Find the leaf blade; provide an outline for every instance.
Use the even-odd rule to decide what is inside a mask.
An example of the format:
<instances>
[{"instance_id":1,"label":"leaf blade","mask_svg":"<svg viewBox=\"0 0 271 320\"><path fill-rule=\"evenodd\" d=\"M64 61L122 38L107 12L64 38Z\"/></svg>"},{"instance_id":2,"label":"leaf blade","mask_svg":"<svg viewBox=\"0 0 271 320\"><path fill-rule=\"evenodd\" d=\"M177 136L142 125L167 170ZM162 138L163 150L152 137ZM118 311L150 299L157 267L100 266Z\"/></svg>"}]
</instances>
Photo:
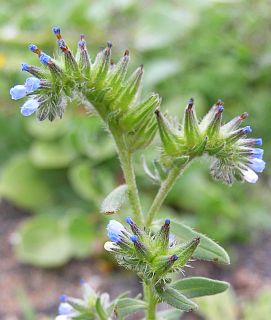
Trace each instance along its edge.
<instances>
[{"instance_id":1,"label":"leaf blade","mask_svg":"<svg viewBox=\"0 0 271 320\"><path fill-rule=\"evenodd\" d=\"M135 312L146 308L146 303L143 301L138 299L126 298L122 298L120 299L119 299L116 305L116 310L119 317L123 317L130 314Z\"/></svg>"},{"instance_id":2,"label":"leaf blade","mask_svg":"<svg viewBox=\"0 0 271 320\"><path fill-rule=\"evenodd\" d=\"M170 286L179 291L183 294L188 298L192 298L199 297L221 293L229 288L229 284L227 282L201 277L192 277L190 278L186 278L178 280L171 284L172 285Z\"/></svg>"},{"instance_id":3,"label":"leaf blade","mask_svg":"<svg viewBox=\"0 0 271 320\"><path fill-rule=\"evenodd\" d=\"M179 238L184 241L188 241L196 237L200 237L201 241L193 256L196 258L204 260L211 261L219 262L225 264L230 264L230 259L226 251L214 241L202 234L195 231L191 228L179 222L173 220L171 224L171 229L172 233L176 235Z\"/></svg>"},{"instance_id":4,"label":"leaf blade","mask_svg":"<svg viewBox=\"0 0 271 320\"><path fill-rule=\"evenodd\" d=\"M128 188L126 184L124 184L119 186L112 191L107 196L103 201L101 205L101 213L108 215L116 213L120 210L121 207L127 199Z\"/></svg>"},{"instance_id":5,"label":"leaf blade","mask_svg":"<svg viewBox=\"0 0 271 320\"><path fill-rule=\"evenodd\" d=\"M165 302L177 309L189 312L197 308L198 307L196 303L189 299L177 290L171 287L172 286L168 286L164 288L156 288L158 294L161 299Z\"/></svg>"}]
</instances>

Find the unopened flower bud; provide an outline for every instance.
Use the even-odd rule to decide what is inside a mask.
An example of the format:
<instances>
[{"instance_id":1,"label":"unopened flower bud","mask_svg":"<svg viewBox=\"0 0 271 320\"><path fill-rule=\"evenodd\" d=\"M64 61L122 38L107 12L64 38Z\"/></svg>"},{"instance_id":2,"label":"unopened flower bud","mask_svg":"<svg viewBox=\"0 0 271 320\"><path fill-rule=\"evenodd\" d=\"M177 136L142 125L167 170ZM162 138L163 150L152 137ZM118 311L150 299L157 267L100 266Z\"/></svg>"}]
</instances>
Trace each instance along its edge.
<instances>
[{"instance_id":1,"label":"unopened flower bud","mask_svg":"<svg viewBox=\"0 0 271 320\"><path fill-rule=\"evenodd\" d=\"M137 224L129 217L126 217L125 221L126 219L126 221L129 225L133 233L140 238L142 238L144 235L143 231L139 228Z\"/></svg>"},{"instance_id":2,"label":"unopened flower bud","mask_svg":"<svg viewBox=\"0 0 271 320\"><path fill-rule=\"evenodd\" d=\"M221 125L222 114L224 110L223 103L223 102L219 100L216 105L216 110L214 111L213 118L212 118L207 126L206 130L206 134L209 138L216 137L220 131Z\"/></svg>"},{"instance_id":3,"label":"unopened flower bud","mask_svg":"<svg viewBox=\"0 0 271 320\"><path fill-rule=\"evenodd\" d=\"M116 96L121 92L123 83L126 75L129 62L129 51L127 50L126 49L124 55L121 59L113 69L110 73L107 80L109 85L112 86L112 92L116 92L112 95Z\"/></svg>"},{"instance_id":4,"label":"unopened flower bud","mask_svg":"<svg viewBox=\"0 0 271 320\"><path fill-rule=\"evenodd\" d=\"M92 65L91 80L94 86L97 86L102 85L108 73L110 65L111 57L111 49L112 45L111 45L100 51L97 55L93 67Z\"/></svg>"},{"instance_id":5,"label":"unopened flower bud","mask_svg":"<svg viewBox=\"0 0 271 320\"><path fill-rule=\"evenodd\" d=\"M163 224L155 239L156 242L158 247L161 249L161 252L166 252L168 249L169 245L169 241L170 223L170 219L166 219L164 225Z\"/></svg>"},{"instance_id":6,"label":"unopened flower bud","mask_svg":"<svg viewBox=\"0 0 271 320\"><path fill-rule=\"evenodd\" d=\"M23 85L17 85L15 86L10 89L10 93L11 97L13 100L17 100L22 98L26 96L27 92L27 90L25 86Z\"/></svg>"},{"instance_id":7,"label":"unopened flower bud","mask_svg":"<svg viewBox=\"0 0 271 320\"><path fill-rule=\"evenodd\" d=\"M179 258L176 264L176 268L177 267L183 268L193 255L200 242L200 238L198 237L196 238L195 238L186 244L181 246L178 250L175 251L175 253Z\"/></svg>"},{"instance_id":8,"label":"unopened flower bud","mask_svg":"<svg viewBox=\"0 0 271 320\"><path fill-rule=\"evenodd\" d=\"M155 271L155 276L157 279L162 276L168 273L175 265L175 262L180 258L175 254L174 254L170 256L159 256L159 257L154 259L153 263Z\"/></svg>"},{"instance_id":9,"label":"unopened flower bud","mask_svg":"<svg viewBox=\"0 0 271 320\"><path fill-rule=\"evenodd\" d=\"M121 91L119 98L117 98L113 105L115 106L112 108L116 108L121 105L121 111L126 111L130 105L135 102L139 95L139 94L141 87L142 79L144 71L143 66L142 64L140 67L138 67L128 80L125 86Z\"/></svg>"},{"instance_id":10,"label":"unopened flower bud","mask_svg":"<svg viewBox=\"0 0 271 320\"><path fill-rule=\"evenodd\" d=\"M151 252L149 250L146 246L146 245L141 242L136 235L132 235L130 238L130 239L133 243L136 250L136 253L141 257L147 260L151 260L152 256Z\"/></svg>"},{"instance_id":11,"label":"unopened flower bud","mask_svg":"<svg viewBox=\"0 0 271 320\"><path fill-rule=\"evenodd\" d=\"M188 104L185 110L184 118L184 122L183 126L184 130L184 134L188 145L190 146L194 146L198 139L200 134L199 131L198 122L194 108L194 100L191 98L188 102Z\"/></svg>"},{"instance_id":12,"label":"unopened flower bud","mask_svg":"<svg viewBox=\"0 0 271 320\"><path fill-rule=\"evenodd\" d=\"M86 47L86 42L84 36L85 35L81 35L80 40L78 43L79 60L79 66L84 73L88 75L90 71L91 67L91 65L88 51Z\"/></svg>"},{"instance_id":13,"label":"unopened flower bud","mask_svg":"<svg viewBox=\"0 0 271 320\"><path fill-rule=\"evenodd\" d=\"M75 72L79 70L78 69L77 63L70 49L69 49L61 35L60 28L61 27L53 27L52 30L55 35L56 35L57 39L58 45L60 49L64 54L65 60L65 65L67 70L71 72Z\"/></svg>"},{"instance_id":14,"label":"unopened flower bud","mask_svg":"<svg viewBox=\"0 0 271 320\"><path fill-rule=\"evenodd\" d=\"M172 156L180 155L181 151L181 138L171 124L164 116L160 111L159 109L156 109L155 112L157 119L160 135L163 145L164 149L167 153L168 154Z\"/></svg>"}]
</instances>

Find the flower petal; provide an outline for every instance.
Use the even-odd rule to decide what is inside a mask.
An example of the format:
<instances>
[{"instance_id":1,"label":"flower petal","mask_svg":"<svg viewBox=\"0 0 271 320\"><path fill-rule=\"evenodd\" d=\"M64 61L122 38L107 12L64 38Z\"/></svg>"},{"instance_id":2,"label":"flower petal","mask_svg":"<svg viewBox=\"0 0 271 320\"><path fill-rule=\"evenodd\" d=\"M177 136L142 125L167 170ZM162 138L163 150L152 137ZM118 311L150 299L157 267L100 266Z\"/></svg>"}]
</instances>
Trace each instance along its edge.
<instances>
[{"instance_id":1,"label":"flower petal","mask_svg":"<svg viewBox=\"0 0 271 320\"><path fill-rule=\"evenodd\" d=\"M34 99L33 99L26 101L21 108L21 114L25 116L28 116L32 114L36 111L39 106L40 105L38 101Z\"/></svg>"},{"instance_id":2,"label":"flower petal","mask_svg":"<svg viewBox=\"0 0 271 320\"><path fill-rule=\"evenodd\" d=\"M256 183L258 179L258 175L252 170L248 168L246 169L240 169L242 173L245 180L250 183Z\"/></svg>"},{"instance_id":3,"label":"flower petal","mask_svg":"<svg viewBox=\"0 0 271 320\"><path fill-rule=\"evenodd\" d=\"M248 166L256 172L263 172L263 171L265 168L265 162L262 160L257 158L253 158L249 160Z\"/></svg>"},{"instance_id":4,"label":"flower petal","mask_svg":"<svg viewBox=\"0 0 271 320\"><path fill-rule=\"evenodd\" d=\"M13 100L17 100L22 98L26 96L27 92L26 87L23 85L18 85L14 86L14 87L10 89L10 93L11 97Z\"/></svg>"}]
</instances>

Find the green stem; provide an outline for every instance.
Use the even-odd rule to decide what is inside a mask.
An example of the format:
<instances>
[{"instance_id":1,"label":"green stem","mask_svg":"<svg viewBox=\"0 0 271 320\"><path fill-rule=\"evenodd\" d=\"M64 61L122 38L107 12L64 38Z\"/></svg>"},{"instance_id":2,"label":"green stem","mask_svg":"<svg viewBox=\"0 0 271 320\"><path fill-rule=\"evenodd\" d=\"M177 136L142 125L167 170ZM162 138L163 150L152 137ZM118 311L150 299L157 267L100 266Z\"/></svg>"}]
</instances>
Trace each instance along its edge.
<instances>
[{"instance_id":1,"label":"green stem","mask_svg":"<svg viewBox=\"0 0 271 320\"><path fill-rule=\"evenodd\" d=\"M113 130L110 131L114 137L118 152L119 157L123 172L126 183L128 187L128 195L131 206L133 211L134 219L136 222L142 225L144 224L144 218L139 197L136 181L131 152L128 149L125 143L124 137Z\"/></svg>"},{"instance_id":2,"label":"green stem","mask_svg":"<svg viewBox=\"0 0 271 320\"><path fill-rule=\"evenodd\" d=\"M186 166L186 164L180 168L176 166L173 167L170 171L166 179L163 181L157 194L147 214L146 227L150 227L155 216L158 211L159 210L167 195L173 186L175 182L179 176L184 170Z\"/></svg>"},{"instance_id":3,"label":"green stem","mask_svg":"<svg viewBox=\"0 0 271 320\"><path fill-rule=\"evenodd\" d=\"M147 303L146 316L146 320L155 320L156 318L156 306L157 302L151 286L144 283L144 299Z\"/></svg>"}]
</instances>

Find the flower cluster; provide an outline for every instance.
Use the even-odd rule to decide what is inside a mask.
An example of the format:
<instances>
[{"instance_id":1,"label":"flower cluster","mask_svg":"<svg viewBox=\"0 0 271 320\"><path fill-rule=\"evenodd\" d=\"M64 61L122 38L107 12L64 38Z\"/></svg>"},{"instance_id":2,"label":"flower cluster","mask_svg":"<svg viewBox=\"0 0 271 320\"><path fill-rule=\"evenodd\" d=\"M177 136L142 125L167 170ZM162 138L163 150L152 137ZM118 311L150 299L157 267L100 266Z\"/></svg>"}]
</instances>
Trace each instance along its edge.
<instances>
[{"instance_id":1,"label":"flower cluster","mask_svg":"<svg viewBox=\"0 0 271 320\"><path fill-rule=\"evenodd\" d=\"M128 231L119 221L111 220L107 227L108 236L110 241L106 242L104 246L106 250L113 252L119 264L135 272L147 283L151 283L154 285L162 285L170 280L169 275L173 272L182 270L190 259L200 242L200 238L195 238L188 242L180 244L176 241L174 236L170 232L170 220L166 218L165 222L158 232L154 233L150 233L143 230L128 216L126 221L132 231Z\"/></svg>"},{"instance_id":2,"label":"flower cluster","mask_svg":"<svg viewBox=\"0 0 271 320\"><path fill-rule=\"evenodd\" d=\"M62 36L59 27L54 27L52 30L56 37L58 46L60 50L60 54L64 55L64 59L53 59L34 44L29 44L29 50L37 55L41 63L41 67L32 66L25 63L22 64L22 71L28 71L33 77L29 81L29 86L16 85L10 92L13 99L18 99L26 96L30 98L21 108L22 114L26 116L30 115L36 111L37 117L41 121L47 118L52 121L57 117L62 117L68 100L79 98L89 110L98 114L113 133L115 128L119 133L125 133L125 143L131 152L149 145L157 131L157 123L155 118L154 111L160 104L161 100L157 94L153 94L140 102L141 85L144 69L142 65L138 67L130 77L126 79L127 70L130 58L129 51L125 50L123 57L116 64L111 60L112 43L108 42L106 47L100 50L92 63L86 45L86 41L83 35L79 39L76 56L72 53Z\"/></svg>"},{"instance_id":3,"label":"flower cluster","mask_svg":"<svg viewBox=\"0 0 271 320\"><path fill-rule=\"evenodd\" d=\"M20 99L42 87L46 86L46 85L45 81L43 81L35 77L30 77L28 78L27 78L24 85L17 85L10 89L10 94L12 99L16 100ZM21 112L23 116L28 116L35 112L39 106L39 101L34 99L31 99L26 102L25 102L21 108Z\"/></svg>"},{"instance_id":4,"label":"flower cluster","mask_svg":"<svg viewBox=\"0 0 271 320\"><path fill-rule=\"evenodd\" d=\"M109 299L109 295L106 293L99 295L89 286L90 285L83 280L82 279L81 284L83 299L81 299L70 297L64 294L60 296L60 303L58 309L58 315L54 320L60 320L83 319L87 319L91 320L97 319L96 314L97 314L96 305L99 300L100 308L105 310L110 306Z\"/></svg>"},{"instance_id":5,"label":"flower cluster","mask_svg":"<svg viewBox=\"0 0 271 320\"><path fill-rule=\"evenodd\" d=\"M262 159L264 150L256 147L262 145L262 138L247 138L247 135L252 132L251 128L247 126L240 128L243 121L248 117L248 113L244 113L225 124L222 124L222 114L224 110L224 103L220 100L214 104L201 121L198 121L194 105L193 99L190 99L184 113L184 118L182 126L176 120L165 116L157 108L156 112L161 140L163 145L163 149L161 158L161 162L165 168L174 165L183 164L201 155L206 154L212 157L211 173L215 179L220 180L228 184L232 184L235 180L240 181L246 181L250 183L255 183L258 179L256 172L262 172L265 167L265 163Z\"/></svg>"}]
</instances>

